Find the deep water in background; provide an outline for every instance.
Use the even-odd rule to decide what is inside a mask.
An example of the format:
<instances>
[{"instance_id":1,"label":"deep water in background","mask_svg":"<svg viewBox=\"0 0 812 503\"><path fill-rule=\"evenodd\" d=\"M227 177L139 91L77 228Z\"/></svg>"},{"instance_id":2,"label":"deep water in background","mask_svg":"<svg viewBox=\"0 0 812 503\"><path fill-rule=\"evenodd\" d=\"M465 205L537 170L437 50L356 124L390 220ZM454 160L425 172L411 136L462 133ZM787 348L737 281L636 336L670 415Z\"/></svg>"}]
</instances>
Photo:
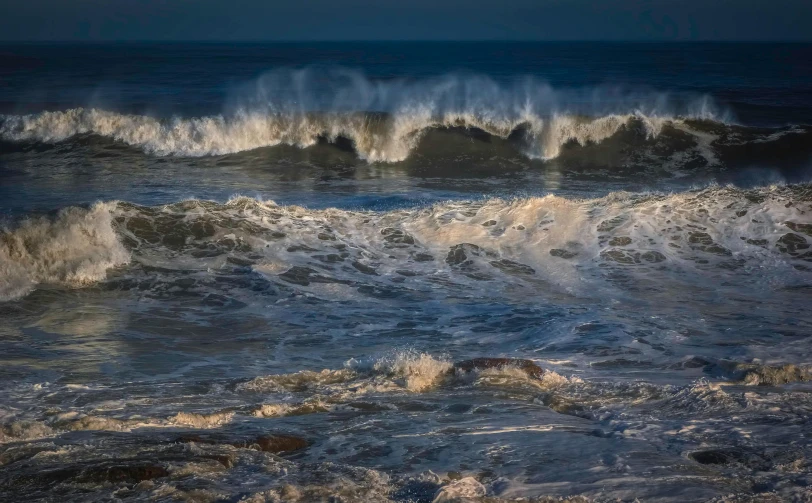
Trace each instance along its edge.
<instances>
[{"instance_id":1,"label":"deep water in background","mask_svg":"<svg viewBox=\"0 0 812 503\"><path fill-rule=\"evenodd\" d=\"M812 487L812 352L812 46L801 44L326 43L320 44L0 45L0 499L171 501L510 501L521 497L605 501L807 501ZM490 366L470 362L481 357L522 359Z\"/></svg>"},{"instance_id":2,"label":"deep water in background","mask_svg":"<svg viewBox=\"0 0 812 503\"><path fill-rule=\"evenodd\" d=\"M20 114L89 106L129 113L194 116L219 114L233 89L272 69L312 66L337 66L361 70L372 80L412 79L419 80L457 72L485 75L501 83L526 75L546 81L554 88L577 88L618 85L662 91L707 94L734 108L740 120L757 125L778 125L808 121L810 114L810 44L755 44L703 43L672 44L584 43L408 43L386 42L375 43L327 42L299 44L41 44L5 45L0 50L4 88L0 113Z\"/></svg>"}]
</instances>

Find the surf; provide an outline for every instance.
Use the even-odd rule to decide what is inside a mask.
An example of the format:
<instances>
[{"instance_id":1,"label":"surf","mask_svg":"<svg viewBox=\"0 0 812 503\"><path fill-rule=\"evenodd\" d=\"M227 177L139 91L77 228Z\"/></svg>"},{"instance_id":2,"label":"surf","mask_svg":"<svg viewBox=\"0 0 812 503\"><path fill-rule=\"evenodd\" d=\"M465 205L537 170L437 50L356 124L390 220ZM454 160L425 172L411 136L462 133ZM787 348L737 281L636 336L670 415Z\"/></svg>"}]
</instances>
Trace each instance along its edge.
<instances>
[{"instance_id":1,"label":"surf","mask_svg":"<svg viewBox=\"0 0 812 503\"><path fill-rule=\"evenodd\" d=\"M729 114L720 109L708 95L686 96L605 86L575 89L555 89L543 81L524 76L503 84L481 75L452 74L419 80L374 80L359 72L343 68L276 69L231 90L220 114L196 117L166 117L121 113L113 109L81 108L24 115L0 115L0 136L4 141L55 143L86 135L94 135L118 141L157 156L218 156L279 145L307 148L323 140L329 143L349 142L360 158L374 164L400 162L410 156L426 133L435 129L477 130L502 139L519 138L522 154L535 159L555 159L566 143L600 143L626 128L639 127L647 138L656 137L667 124L680 124L686 119L727 122Z\"/></svg>"},{"instance_id":2,"label":"surf","mask_svg":"<svg viewBox=\"0 0 812 503\"><path fill-rule=\"evenodd\" d=\"M250 273L249 283L264 281L333 297L364 295L370 287L388 291L405 282L419 285L441 274L448 278L447 289L468 288L485 281L510 289L522 284L529 291L556 289L578 295L589 295L614 286L619 275L630 275L644 281L668 271L668 282L703 283L711 276L725 277L733 283L758 283L760 277L747 271L770 269L772 282L791 284L812 271L810 245L812 230L804 213L811 211L808 185L786 185L746 190L719 186L679 193L613 193L601 198L583 200L552 195L526 198L453 201L409 209L382 211L315 210L239 196L224 203L194 199L152 208L125 202L99 203L89 208L66 208L53 218L31 217L0 232L0 291L5 301L21 298L39 285L77 287L105 280L107 270L121 266L154 285L180 276L185 283L201 273L200 282L216 271Z\"/></svg>"}]
</instances>

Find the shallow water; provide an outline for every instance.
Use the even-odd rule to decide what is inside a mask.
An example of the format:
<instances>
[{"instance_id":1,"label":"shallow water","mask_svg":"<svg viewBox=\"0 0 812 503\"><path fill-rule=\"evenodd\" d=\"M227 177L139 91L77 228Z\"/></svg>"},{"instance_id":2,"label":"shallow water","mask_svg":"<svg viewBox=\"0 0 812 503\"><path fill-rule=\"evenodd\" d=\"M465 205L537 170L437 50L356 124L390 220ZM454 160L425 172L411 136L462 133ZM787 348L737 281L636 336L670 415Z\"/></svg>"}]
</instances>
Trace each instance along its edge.
<instances>
[{"instance_id":1,"label":"shallow water","mask_svg":"<svg viewBox=\"0 0 812 503\"><path fill-rule=\"evenodd\" d=\"M503 45L468 45L482 57L460 64L458 45L343 45L332 51L320 46L82 47L94 59L64 69L52 61L65 47L9 46L0 134L0 382L0 499L95 501L510 501L520 498L584 501L802 501L812 498L810 468L812 245L812 150L802 112L810 107L801 63L791 92L775 72L741 77L737 60L796 56L810 49L804 45L705 46L706 74L669 78L642 63L656 56L673 63L676 76L687 70L678 46L512 45L512 51L536 57L503 60ZM229 54L198 73L195 61L214 50ZM167 101L144 107L145 87L164 90ZM626 54L612 73L602 65L607 54ZM326 59L353 69L313 70ZM496 357L515 359L484 364L460 361ZM581 61L581 74L566 73L574 60ZM415 54L432 54L420 67Z\"/></svg>"}]
</instances>

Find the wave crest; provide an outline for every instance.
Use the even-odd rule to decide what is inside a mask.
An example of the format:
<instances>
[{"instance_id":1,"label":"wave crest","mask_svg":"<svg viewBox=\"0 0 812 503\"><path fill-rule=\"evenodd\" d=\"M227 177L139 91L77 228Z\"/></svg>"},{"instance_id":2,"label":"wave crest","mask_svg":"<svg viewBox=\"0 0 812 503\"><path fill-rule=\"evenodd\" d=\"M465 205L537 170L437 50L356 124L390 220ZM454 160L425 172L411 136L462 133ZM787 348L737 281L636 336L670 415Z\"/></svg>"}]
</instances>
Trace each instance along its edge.
<instances>
[{"instance_id":1,"label":"wave crest","mask_svg":"<svg viewBox=\"0 0 812 503\"><path fill-rule=\"evenodd\" d=\"M760 287L795 285L810 270L812 226L808 225L809 186L797 185L744 190L717 186L676 194L644 194L612 193L600 199L578 200L553 195L512 200L451 201L427 207L385 212L362 212L337 209L314 210L237 196L223 205L210 201L190 200L159 207L144 207L122 202L65 210L55 219L32 219L0 235L0 299L20 298L41 282L74 286L102 280L108 268L129 262L131 252L137 263L119 278L124 289L145 280L143 292L157 295L179 278L172 271L234 270L234 274L252 273L251 282L301 288L327 296L377 295L377 288L389 295L412 295L399 284L420 285L441 275L449 288L469 288L472 281L504 285L504 294L524 285L534 291L539 281L574 294L594 295L599 284L612 288L645 280L668 269L670 281L706 280L709 274ZM768 279L747 272L772 270Z\"/></svg>"},{"instance_id":2,"label":"wave crest","mask_svg":"<svg viewBox=\"0 0 812 503\"><path fill-rule=\"evenodd\" d=\"M565 144L573 141L579 144L598 143L635 124L643 125L647 137L656 137L665 125L682 123L681 118L646 116L639 112L622 115L609 115L595 118L567 115L559 115L543 118L538 116L492 119L468 113L451 113L433 116L430 110L417 110L392 116L360 113L346 114L267 115L242 111L231 117L215 116L187 119L162 120L146 116L128 115L97 109L75 109L62 112L47 112L24 116L5 116L0 127L0 137L8 141L28 141L54 143L89 134L110 138L141 149L150 154L162 156L187 156L192 157L223 155L283 144L303 148L313 146L322 139L334 143L343 138L351 142L359 157L369 162L397 162L405 160L416 147L423 135L431 129L446 128L478 129L504 140L516 134L523 136L524 154L532 158L549 159L557 157Z\"/></svg>"},{"instance_id":3,"label":"wave crest","mask_svg":"<svg viewBox=\"0 0 812 503\"><path fill-rule=\"evenodd\" d=\"M709 97L674 98L664 93L642 93L613 88L559 90L527 78L506 86L480 76L448 76L416 82L371 80L350 70L333 70L322 76L309 69L297 71L283 70L271 72L235 92L227 104L228 113L203 117L163 119L104 110L80 108L21 116L0 116L0 138L11 141L59 142L79 135L92 134L117 140L155 155L197 156L222 155L283 144L306 148L323 139L333 143L342 138L351 141L359 157L370 162L397 162L406 159L427 131L437 128L458 128L479 129L499 138L521 137L525 154L532 158L555 158L563 145L572 141L582 144L603 141L634 122L642 127L648 137L657 136L665 125L687 118L718 120L720 115Z\"/></svg>"},{"instance_id":4,"label":"wave crest","mask_svg":"<svg viewBox=\"0 0 812 503\"><path fill-rule=\"evenodd\" d=\"M25 220L15 229L0 230L0 302L23 297L41 283L52 283L69 286L80 286L104 279L109 268L128 263L130 259L129 253L121 244L112 226L111 203L99 203L89 209L69 208L62 210L55 219L35 218Z\"/></svg>"}]
</instances>

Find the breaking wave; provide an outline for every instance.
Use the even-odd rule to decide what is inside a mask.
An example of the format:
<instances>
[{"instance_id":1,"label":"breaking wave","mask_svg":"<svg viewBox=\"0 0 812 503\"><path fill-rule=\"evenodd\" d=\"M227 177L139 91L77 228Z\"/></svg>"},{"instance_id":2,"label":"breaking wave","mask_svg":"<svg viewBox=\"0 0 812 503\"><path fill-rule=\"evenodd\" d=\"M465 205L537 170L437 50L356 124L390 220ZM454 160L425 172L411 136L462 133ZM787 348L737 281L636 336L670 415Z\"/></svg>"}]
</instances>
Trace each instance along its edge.
<instances>
[{"instance_id":1,"label":"breaking wave","mask_svg":"<svg viewBox=\"0 0 812 503\"><path fill-rule=\"evenodd\" d=\"M810 203L807 185L742 190L723 186L674 194L642 194L614 193L599 199L580 200L551 195L524 199L450 202L423 208L385 212L357 212L334 209L318 210L282 206L241 196L223 205L193 200L157 209L119 205L119 231L141 262L188 270L189 262L167 257L196 257L194 268L215 269L239 265L275 282L345 295L363 284L391 286L391 280L414 282L442 273L456 284L504 279L511 284L540 279L574 293L593 277L600 282L608 270L640 271L641 276L665 269L700 281L710 274L734 274L739 282L753 277L745 272L770 268L773 280L780 283L801 272L809 272L811 226L805 222Z\"/></svg>"},{"instance_id":2,"label":"breaking wave","mask_svg":"<svg viewBox=\"0 0 812 503\"><path fill-rule=\"evenodd\" d=\"M666 125L680 125L686 118L722 121L726 118L707 96L675 98L663 93L635 92L614 88L597 88L577 90L556 90L545 84L528 78L506 86L480 76L449 76L417 82L372 80L349 70L330 70L325 76L309 70L271 72L237 90L226 105L227 113L204 117L167 119L82 108L20 116L0 116L0 136L3 140L53 143L88 134L110 138L161 156L196 156L221 155L283 144L305 148L322 141L334 142L349 141L359 157L370 162L397 162L406 159L428 130L440 128L476 129L496 137L516 139L527 157L546 159L557 157L565 143L600 143L625 128L639 128L646 137L656 137Z\"/></svg>"},{"instance_id":3,"label":"breaking wave","mask_svg":"<svg viewBox=\"0 0 812 503\"><path fill-rule=\"evenodd\" d=\"M304 288L324 295L393 294L401 283L437 282L440 274L450 289L483 281L515 286L526 282L531 290L539 280L572 293L590 290L607 280L620 281L614 271L644 276L670 270L669 282L681 277L702 282L712 275L731 275L730 281L759 281L762 275L747 272L771 270L770 281L780 285L812 270L812 227L808 222L811 200L807 184L744 190L722 186L673 194L642 194L614 193L599 199L580 200L551 195L524 199L450 202L417 209L382 212L360 212L335 209L313 210L238 196L224 204L193 200L157 207L143 207L124 202L99 204L89 209L69 208L53 219L30 219L0 235L0 291L3 301L21 297L40 284L77 286L103 280L107 269L134 261L127 270L144 278L133 283L119 278L120 286L150 293L163 280L171 292L172 270L183 276L199 270L201 282L213 271L251 271L250 280Z\"/></svg>"},{"instance_id":4,"label":"breaking wave","mask_svg":"<svg viewBox=\"0 0 812 503\"><path fill-rule=\"evenodd\" d=\"M0 229L0 301L7 301L24 296L40 284L54 284L72 287L86 285L104 279L109 268L129 263L130 253L122 246L112 226L111 209L115 208L115 203L99 203L89 209L77 208L68 208L62 211L53 219L43 217L25 220L16 228Z\"/></svg>"},{"instance_id":5,"label":"breaking wave","mask_svg":"<svg viewBox=\"0 0 812 503\"><path fill-rule=\"evenodd\" d=\"M438 128L454 128L477 129L504 139L519 134L527 144L523 152L531 158L556 158L565 144L573 141L579 144L599 143L627 127L641 126L647 137L656 137L665 125L682 122L678 118L650 116L634 113L593 118L568 115L558 115L547 118L532 115L515 117L487 118L468 112L451 112L438 115L429 110L388 116L373 114L335 114L269 115L245 111L229 117L221 116L166 120L93 109L76 109L62 112L45 112L36 115L4 117L0 132L3 139L14 141L59 142L82 134L92 134L114 139L156 155L195 156L223 155L283 144L304 148L313 146L323 139L333 143L347 138L361 158L370 162L397 162L406 159L427 131Z\"/></svg>"}]
</instances>

